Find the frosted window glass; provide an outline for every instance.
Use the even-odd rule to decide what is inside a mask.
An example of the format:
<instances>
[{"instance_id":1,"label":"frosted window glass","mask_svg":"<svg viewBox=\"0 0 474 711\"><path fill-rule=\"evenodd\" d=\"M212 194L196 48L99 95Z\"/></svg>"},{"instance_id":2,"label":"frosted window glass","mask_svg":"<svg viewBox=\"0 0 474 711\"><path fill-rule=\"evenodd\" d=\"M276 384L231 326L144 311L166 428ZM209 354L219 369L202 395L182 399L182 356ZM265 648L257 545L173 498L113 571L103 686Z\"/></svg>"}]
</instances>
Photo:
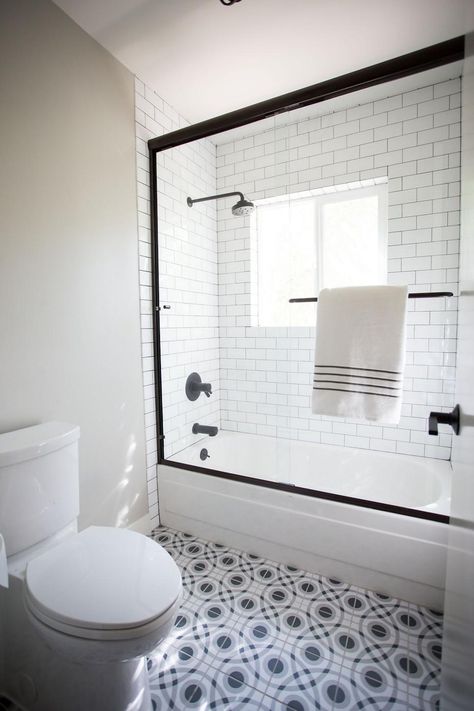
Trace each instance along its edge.
<instances>
[{"instance_id":1,"label":"frosted window glass","mask_svg":"<svg viewBox=\"0 0 474 711\"><path fill-rule=\"evenodd\" d=\"M291 297L317 293L317 285L315 221L314 199L265 205L257 207L258 261L258 326L272 326L305 325L314 320L314 306L304 304L295 312L293 306L287 302Z\"/></svg>"},{"instance_id":2,"label":"frosted window glass","mask_svg":"<svg viewBox=\"0 0 474 711\"><path fill-rule=\"evenodd\" d=\"M322 281L321 288L380 284L381 280L379 252L378 221L378 196L372 196L363 198L333 202L322 205L321 216L321 267Z\"/></svg>"},{"instance_id":3,"label":"frosted window glass","mask_svg":"<svg viewBox=\"0 0 474 711\"><path fill-rule=\"evenodd\" d=\"M288 304L289 299L317 296L322 288L379 284L386 283L387 266L386 255L386 215L383 206L386 194L381 203L382 190L378 185L378 190L369 194L367 189L361 189L358 197L355 191L347 190L346 194L310 196L299 199L283 199L277 202L257 205L254 227L256 238L257 267L255 271L257 325L262 327L315 326L317 304L311 303Z\"/></svg>"}]
</instances>

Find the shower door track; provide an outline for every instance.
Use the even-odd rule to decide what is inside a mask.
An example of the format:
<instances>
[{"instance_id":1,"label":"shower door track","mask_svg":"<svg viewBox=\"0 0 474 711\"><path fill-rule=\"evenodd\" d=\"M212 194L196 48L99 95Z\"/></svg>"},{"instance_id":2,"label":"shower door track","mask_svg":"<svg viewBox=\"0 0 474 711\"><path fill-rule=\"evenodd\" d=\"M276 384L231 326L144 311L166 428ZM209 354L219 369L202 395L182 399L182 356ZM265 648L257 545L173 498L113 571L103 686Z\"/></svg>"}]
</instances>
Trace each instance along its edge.
<instances>
[{"instance_id":1,"label":"shower door track","mask_svg":"<svg viewBox=\"0 0 474 711\"><path fill-rule=\"evenodd\" d=\"M164 434L161 430L163 418L161 363L159 282L159 272L157 174L156 157L159 152L282 113L321 102L366 88L405 77L464 59L464 35L325 81L212 118L149 140L150 200L151 232L153 327L156 420L158 448L158 464L204 473L212 476L361 507L370 508L402 515L449 523L449 517L445 515L398 506L285 484L171 461L164 457Z\"/></svg>"}]
</instances>

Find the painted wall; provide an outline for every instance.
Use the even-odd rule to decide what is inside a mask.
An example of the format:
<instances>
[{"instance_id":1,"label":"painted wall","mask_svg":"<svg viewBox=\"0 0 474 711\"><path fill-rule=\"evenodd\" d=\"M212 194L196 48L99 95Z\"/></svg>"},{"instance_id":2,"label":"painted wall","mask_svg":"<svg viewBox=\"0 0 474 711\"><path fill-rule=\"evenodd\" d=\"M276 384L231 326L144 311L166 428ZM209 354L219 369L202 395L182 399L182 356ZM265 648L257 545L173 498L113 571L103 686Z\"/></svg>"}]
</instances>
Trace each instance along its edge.
<instances>
[{"instance_id":1,"label":"painted wall","mask_svg":"<svg viewBox=\"0 0 474 711\"><path fill-rule=\"evenodd\" d=\"M74 422L81 427L80 458L81 524L127 525L147 513L144 449L144 418L141 386L135 169L133 76L49 0L7 0L0 7L1 184L0 197L0 432L54 419Z\"/></svg>"},{"instance_id":2,"label":"painted wall","mask_svg":"<svg viewBox=\"0 0 474 711\"><path fill-rule=\"evenodd\" d=\"M460 79L456 79L291 124L291 113L273 129L259 132L249 125L250 136L217 146L217 188L221 192L241 189L251 200L373 179L387 178L389 194L388 283L408 285L410 291L449 290L458 293L460 162ZM310 406L314 351L315 327L261 328L252 327L252 245L248 218L232 218L227 205L218 204L219 289L222 425L224 429L281 437L446 459L451 455L451 435L448 427L441 427L439 437L427 435L427 417L430 410L452 408L455 373L457 298L409 301L408 332L402 415L399 427L363 424L350 420L313 416ZM287 296L303 296L294 284L296 292Z\"/></svg>"}]
</instances>

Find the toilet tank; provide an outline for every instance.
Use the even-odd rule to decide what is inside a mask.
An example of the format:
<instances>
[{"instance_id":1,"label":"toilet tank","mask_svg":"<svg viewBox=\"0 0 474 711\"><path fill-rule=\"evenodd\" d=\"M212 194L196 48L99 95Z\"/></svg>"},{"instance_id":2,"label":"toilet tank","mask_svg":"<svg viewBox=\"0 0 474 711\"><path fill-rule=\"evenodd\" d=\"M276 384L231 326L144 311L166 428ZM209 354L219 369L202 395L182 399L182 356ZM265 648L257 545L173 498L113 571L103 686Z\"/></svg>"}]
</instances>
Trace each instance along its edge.
<instances>
[{"instance_id":1,"label":"toilet tank","mask_svg":"<svg viewBox=\"0 0 474 711\"><path fill-rule=\"evenodd\" d=\"M7 556L20 552L46 539L77 519L79 512L79 490L78 445L80 431L78 426L60 422L49 422L0 435L0 532L4 537Z\"/></svg>"}]
</instances>

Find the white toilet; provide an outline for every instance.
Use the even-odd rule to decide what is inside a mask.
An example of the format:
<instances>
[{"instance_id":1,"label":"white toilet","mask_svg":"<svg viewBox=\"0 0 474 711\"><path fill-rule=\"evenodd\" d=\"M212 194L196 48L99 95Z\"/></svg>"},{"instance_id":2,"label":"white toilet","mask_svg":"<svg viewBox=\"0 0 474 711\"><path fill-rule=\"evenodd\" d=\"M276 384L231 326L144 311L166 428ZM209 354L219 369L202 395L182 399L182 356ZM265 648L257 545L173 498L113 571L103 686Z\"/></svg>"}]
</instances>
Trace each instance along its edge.
<instances>
[{"instance_id":1,"label":"white toilet","mask_svg":"<svg viewBox=\"0 0 474 711\"><path fill-rule=\"evenodd\" d=\"M77 518L79 511L78 448L79 428L68 424L52 422L0 435L0 530L6 547L9 588L0 588L0 690L31 711L152 711L145 658L169 633L180 603L182 588L180 572L173 560L160 545L143 535L126 529L92 526L77 533Z\"/></svg>"}]
</instances>

